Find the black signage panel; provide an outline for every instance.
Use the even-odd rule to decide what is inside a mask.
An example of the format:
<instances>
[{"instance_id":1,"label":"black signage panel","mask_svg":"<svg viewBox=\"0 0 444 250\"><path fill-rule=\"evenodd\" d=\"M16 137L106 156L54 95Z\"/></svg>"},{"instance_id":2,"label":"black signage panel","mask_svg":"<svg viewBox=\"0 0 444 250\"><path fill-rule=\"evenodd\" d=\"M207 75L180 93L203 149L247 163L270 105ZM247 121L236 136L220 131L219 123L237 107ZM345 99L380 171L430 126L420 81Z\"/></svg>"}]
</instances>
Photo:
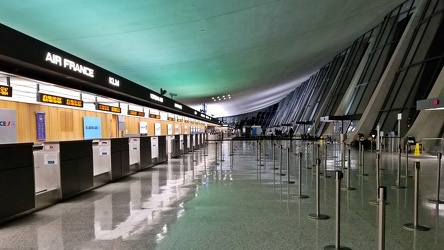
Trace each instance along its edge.
<instances>
[{"instance_id":1,"label":"black signage panel","mask_svg":"<svg viewBox=\"0 0 444 250\"><path fill-rule=\"evenodd\" d=\"M138 116L141 117L145 117L145 113L143 112L132 110L128 110L128 115Z\"/></svg>"},{"instance_id":2,"label":"black signage panel","mask_svg":"<svg viewBox=\"0 0 444 250\"><path fill-rule=\"evenodd\" d=\"M0 96L12 97L12 87L8 86L0 86Z\"/></svg>"},{"instance_id":3,"label":"black signage panel","mask_svg":"<svg viewBox=\"0 0 444 250\"><path fill-rule=\"evenodd\" d=\"M37 97L37 101L40 102L49 103L53 104L69 106L82 108L83 106L83 101L75 99L67 98L53 95L41 93L38 93Z\"/></svg>"},{"instance_id":4,"label":"black signage panel","mask_svg":"<svg viewBox=\"0 0 444 250\"><path fill-rule=\"evenodd\" d=\"M105 111L115 113L121 113L121 108L119 107L105 105L97 103L96 104L96 110Z\"/></svg>"}]
</instances>

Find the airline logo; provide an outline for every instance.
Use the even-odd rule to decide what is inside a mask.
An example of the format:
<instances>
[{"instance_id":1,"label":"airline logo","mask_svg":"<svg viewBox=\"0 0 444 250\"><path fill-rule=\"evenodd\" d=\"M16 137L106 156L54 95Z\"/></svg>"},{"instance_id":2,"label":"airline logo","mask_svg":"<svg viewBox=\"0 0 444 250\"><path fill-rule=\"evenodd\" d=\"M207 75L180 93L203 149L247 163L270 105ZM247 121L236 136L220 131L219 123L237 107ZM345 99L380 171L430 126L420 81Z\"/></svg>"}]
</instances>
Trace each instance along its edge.
<instances>
[{"instance_id":1,"label":"airline logo","mask_svg":"<svg viewBox=\"0 0 444 250\"><path fill-rule=\"evenodd\" d=\"M15 122L13 121L0 121L0 127L5 127L14 126L15 124Z\"/></svg>"},{"instance_id":2,"label":"airline logo","mask_svg":"<svg viewBox=\"0 0 444 250\"><path fill-rule=\"evenodd\" d=\"M99 127L97 126L85 126L85 129L99 129Z\"/></svg>"}]
</instances>

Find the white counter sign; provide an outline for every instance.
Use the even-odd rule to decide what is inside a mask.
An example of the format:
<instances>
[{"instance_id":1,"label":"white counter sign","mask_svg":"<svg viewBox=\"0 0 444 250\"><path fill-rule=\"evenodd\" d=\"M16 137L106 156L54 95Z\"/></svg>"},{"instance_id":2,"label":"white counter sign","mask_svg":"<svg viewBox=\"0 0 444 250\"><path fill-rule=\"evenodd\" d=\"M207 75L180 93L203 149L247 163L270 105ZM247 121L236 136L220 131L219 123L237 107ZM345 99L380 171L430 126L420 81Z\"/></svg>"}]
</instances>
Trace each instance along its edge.
<instances>
[{"instance_id":1,"label":"white counter sign","mask_svg":"<svg viewBox=\"0 0 444 250\"><path fill-rule=\"evenodd\" d=\"M51 63L65 68L82 74L88 76L92 78L94 78L94 70L90 68L77 63L68 59L62 57L55 54L50 54L52 53L48 52L45 61L51 62Z\"/></svg>"}]
</instances>

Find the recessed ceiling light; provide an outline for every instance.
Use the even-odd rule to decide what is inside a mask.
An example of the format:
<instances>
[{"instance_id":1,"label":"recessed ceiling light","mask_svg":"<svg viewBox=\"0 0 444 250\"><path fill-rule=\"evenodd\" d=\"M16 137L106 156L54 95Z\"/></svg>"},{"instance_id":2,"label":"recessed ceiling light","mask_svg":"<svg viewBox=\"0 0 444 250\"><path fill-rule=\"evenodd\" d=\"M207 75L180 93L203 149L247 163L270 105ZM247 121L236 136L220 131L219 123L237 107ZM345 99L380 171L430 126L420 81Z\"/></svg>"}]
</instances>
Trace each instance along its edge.
<instances>
[{"instance_id":1,"label":"recessed ceiling light","mask_svg":"<svg viewBox=\"0 0 444 250\"><path fill-rule=\"evenodd\" d=\"M223 99L225 100L227 98L224 97Z\"/></svg>"},{"instance_id":2,"label":"recessed ceiling light","mask_svg":"<svg viewBox=\"0 0 444 250\"><path fill-rule=\"evenodd\" d=\"M228 94L228 97L230 97L230 94Z\"/></svg>"},{"instance_id":3,"label":"recessed ceiling light","mask_svg":"<svg viewBox=\"0 0 444 250\"><path fill-rule=\"evenodd\" d=\"M230 95L229 98L230 99L231 99Z\"/></svg>"},{"instance_id":4,"label":"recessed ceiling light","mask_svg":"<svg viewBox=\"0 0 444 250\"><path fill-rule=\"evenodd\" d=\"M211 98L214 99L214 97Z\"/></svg>"},{"instance_id":5,"label":"recessed ceiling light","mask_svg":"<svg viewBox=\"0 0 444 250\"><path fill-rule=\"evenodd\" d=\"M225 95L222 96L225 97Z\"/></svg>"}]
</instances>

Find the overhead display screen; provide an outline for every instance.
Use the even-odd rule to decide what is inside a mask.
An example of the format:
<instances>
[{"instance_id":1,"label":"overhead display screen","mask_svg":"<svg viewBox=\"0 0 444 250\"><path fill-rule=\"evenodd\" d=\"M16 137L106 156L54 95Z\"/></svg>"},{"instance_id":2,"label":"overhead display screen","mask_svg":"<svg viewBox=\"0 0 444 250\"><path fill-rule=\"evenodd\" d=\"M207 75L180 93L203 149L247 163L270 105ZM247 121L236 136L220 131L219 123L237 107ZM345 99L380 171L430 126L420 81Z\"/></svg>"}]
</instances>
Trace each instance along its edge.
<instances>
[{"instance_id":1,"label":"overhead display screen","mask_svg":"<svg viewBox=\"0 0 444 250\"><path fill-rule=\"evenodd\" d=\"M12 87L8 86L0 86L0 96L12 97Z\"/></svg>"},{"instance_id":2,"label":"overhead display screen","mask_svg":"<svg viewBox=\"0 0 444 250\"><path fill-rule=\"evenodd\" d=\"M96 104L96 110L111 112L116 113L121 113L121 108L119 107L105 105L97 103Z\"/></svg>"},{"instance_id":3,"label":"overhead display screen","mask_svg":"<svg viewBox=\"0 0 444 250\"><path fill-rule=\"evenodd\" d=\"M39 102L55 104L68 106L77 107L83 107L83 101L75 99L67 98L53 95L41 93L38 93L37 97L37 101Z\"/></svg>"},{"instance_id":4,"label":"overhead display screen","mask_svg":"<svg viewBox=\"0 0 444 250\"><path fill-rule=\"evenodd\" d=\"M145 117L145 113L143 112L132 110L128 110L128 115L138 116L141 117Z\"/></svg>"}]
</instances>

